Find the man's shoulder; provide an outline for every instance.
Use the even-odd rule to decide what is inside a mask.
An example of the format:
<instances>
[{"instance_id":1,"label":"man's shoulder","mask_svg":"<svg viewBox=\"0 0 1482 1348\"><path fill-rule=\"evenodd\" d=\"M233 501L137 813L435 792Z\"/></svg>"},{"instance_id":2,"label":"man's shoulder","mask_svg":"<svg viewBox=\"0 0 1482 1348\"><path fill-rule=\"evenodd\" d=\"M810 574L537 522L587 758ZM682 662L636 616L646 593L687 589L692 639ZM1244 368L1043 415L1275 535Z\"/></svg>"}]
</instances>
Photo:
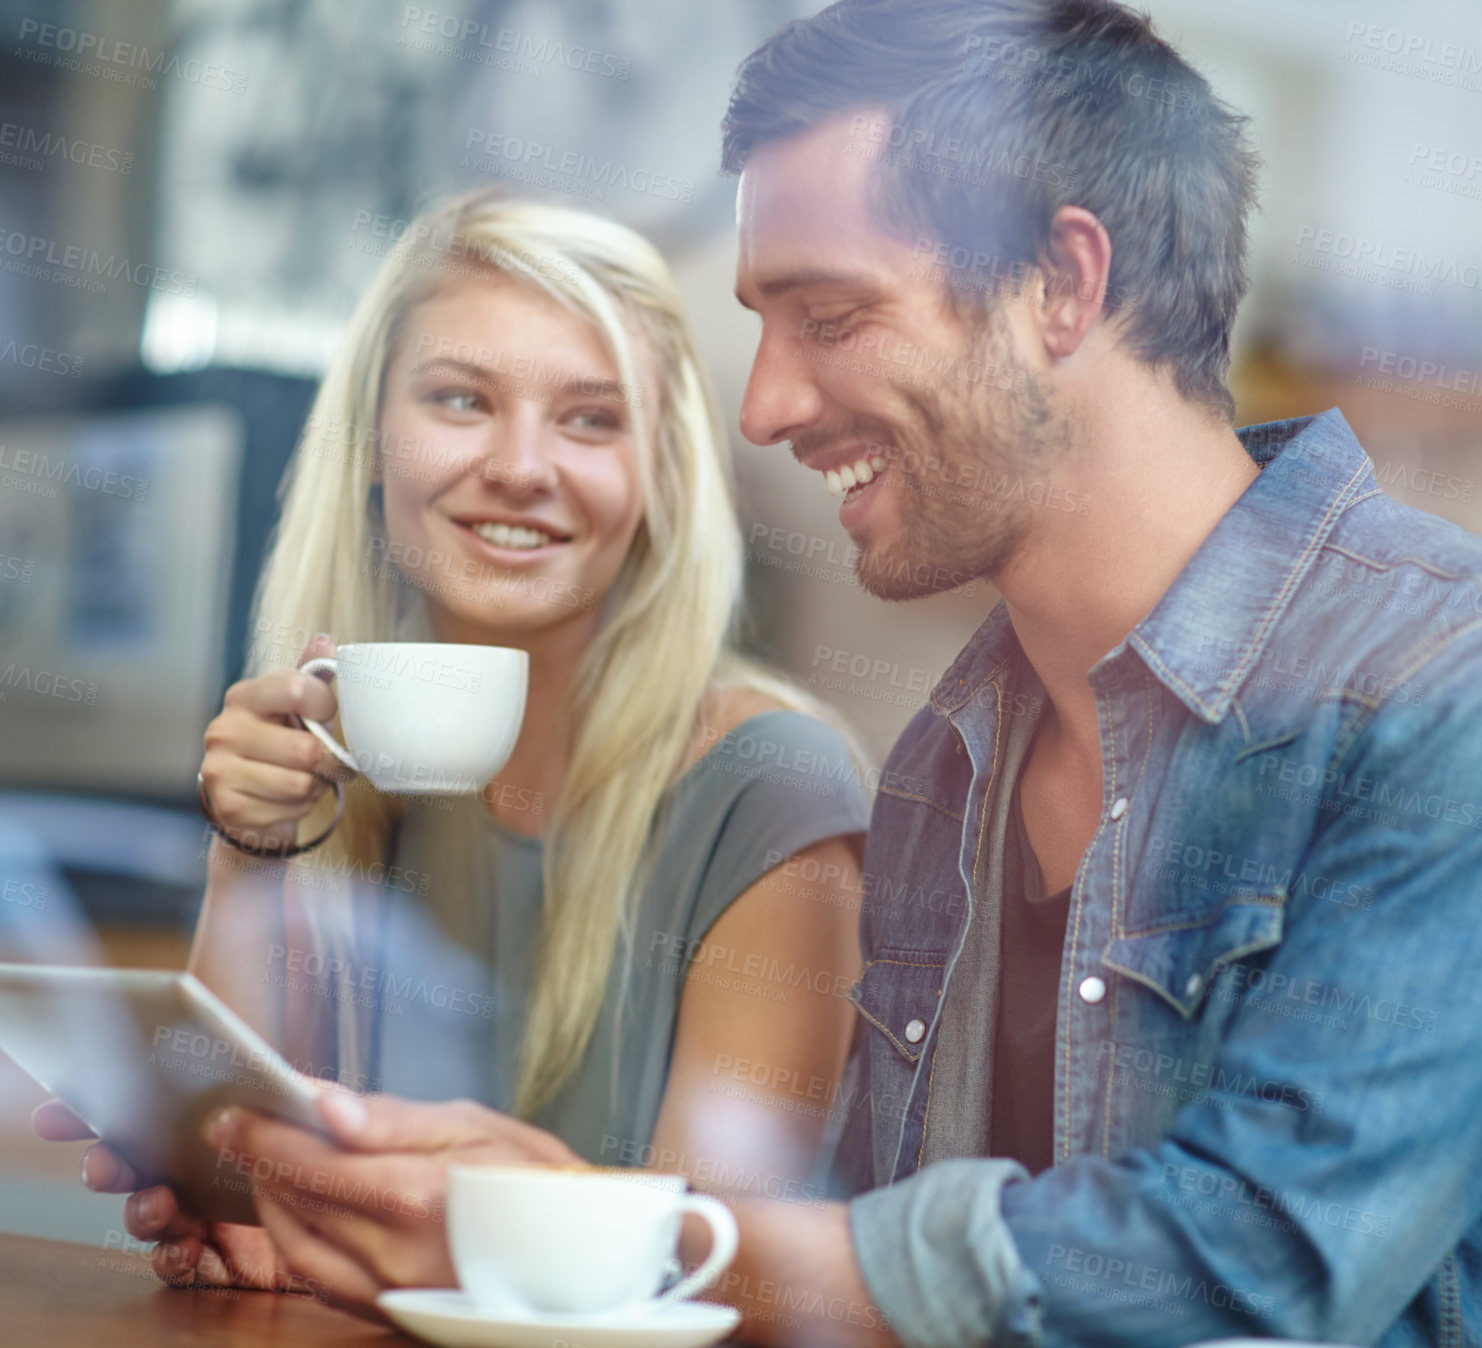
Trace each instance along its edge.
<instances>
[{"instance_id":1,"label":"man's shoulder","mask_svg":"<svg viewBox=\"0 0 1482 1348\"><path fill-rule=\"evenodd\" d=\"M1451 646L1469 650L1482 644L1482 539L1447 520L1376 493L1363 498L1344 513L1324 541L1282 622L1293 638L1302 633L1330 655L1341 654L1376 676L1415 677Z\"/></svg>"}]
</instances>

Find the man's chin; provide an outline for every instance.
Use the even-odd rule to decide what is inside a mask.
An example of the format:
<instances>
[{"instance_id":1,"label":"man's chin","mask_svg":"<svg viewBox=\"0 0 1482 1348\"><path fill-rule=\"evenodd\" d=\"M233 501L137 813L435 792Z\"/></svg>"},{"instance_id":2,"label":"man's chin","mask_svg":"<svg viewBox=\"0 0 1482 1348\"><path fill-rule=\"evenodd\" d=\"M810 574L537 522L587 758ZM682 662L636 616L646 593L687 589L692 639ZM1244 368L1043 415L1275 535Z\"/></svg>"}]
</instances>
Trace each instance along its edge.
<instances>
[{"instance_id":1,"label":"man's chin","mask_svg":"<svg viewBox=\"0 0 1482 1348\"><path fill-rule=\"evenodd\" d=\"M968 580L932 563L913 561L907 557L893 555L887 550L863 546L856 540L858 555L855 562L855 574L861 588L876 598L894 602L922 598L941 591L954 588Z\"/></svg>"}]
</instances>

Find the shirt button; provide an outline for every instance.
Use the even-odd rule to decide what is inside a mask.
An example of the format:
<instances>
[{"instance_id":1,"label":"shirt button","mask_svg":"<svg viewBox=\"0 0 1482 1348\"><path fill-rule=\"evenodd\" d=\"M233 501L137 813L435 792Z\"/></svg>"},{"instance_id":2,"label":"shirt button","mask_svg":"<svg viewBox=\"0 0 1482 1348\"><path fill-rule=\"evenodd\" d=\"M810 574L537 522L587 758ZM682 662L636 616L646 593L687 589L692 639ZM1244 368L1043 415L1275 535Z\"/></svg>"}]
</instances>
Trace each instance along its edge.
<instances>
[{"instance_id":1,"label":"shirt button","mask_svg":"<svg viewBox=\"0 0 1482 1348\"><path fill-rule=\"evenodd\" d=\"M1190 975L1185 984L1185 993L1187 997L1192 998L1198 995L1203 985L1203 980L1201 974L1195 973Z\"/></svg>"},{"instance_id":2,"label":"shirt button","mask_svg":"<svg viewBox=\"0 0 1482 1348\"><path fill-rule=\"evenodd\" d=\"M1106 985L1101 978L1094 976L1086 977L1080 984L1078 991L1083 1001L1089 1004L1095 1004L1102 1001L1106 993Z\"/></svg>"},{"instance_id":3,"label":"shirt button","mask_svg":"<svg viewBox=\"0 0 1482 1348\"><path fill-rule=\"evenodd\" d=\"M914 1044L920 1042L924 1036L926 1027L923 1021L918 1018L913 1018L907 1025L905 1029L905 1036L908 1042Z\"/></svg>"},{"instance_id":4,"label":"shirt button","mask_svg":"<svg viewBox=\"0 0 1482 1348\"><path fill-rule=\"evenodd\" d=\"M1114 821L1120 820L1126 813L1129 807L1129 800L1125 797L1118 797L1113 803L1110 810L1110 818Z\"/></svg>"}]
</instances>

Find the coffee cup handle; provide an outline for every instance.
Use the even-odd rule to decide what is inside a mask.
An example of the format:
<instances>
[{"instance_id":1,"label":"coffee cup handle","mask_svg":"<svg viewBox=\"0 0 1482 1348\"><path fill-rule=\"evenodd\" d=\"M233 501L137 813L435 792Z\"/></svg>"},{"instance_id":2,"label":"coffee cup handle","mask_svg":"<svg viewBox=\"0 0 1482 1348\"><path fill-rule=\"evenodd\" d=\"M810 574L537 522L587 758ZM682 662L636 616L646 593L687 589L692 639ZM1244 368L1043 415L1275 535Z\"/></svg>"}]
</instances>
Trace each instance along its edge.
<instances>
[{"instance_id":1,"label":"coffee cup handle","mask_svg":"<svg viewBox=\"0 0 1482 1348\"><path fill-rule=\"evenodd\" d=\"M338 741L322 723L299 715L299 723L308 731L345 766L353 772L359 772L359 765L348 749ZM324 671L337 675L337 658L330 656L313 658L300 667L302 673L313 674Z\"/></svg>"},{"instance_id":2,"label":"coffee cup handle","mask_svg":"<svg viewBox=\"0 0 1482 1348\"><path fill-rule=\"evenodd\" d=\"M690 1194L681 1199L680 1210L700 1216L710 1227L712 1240L709 1255L691 1274L656 1298L661 1302L675 1301L689 1298L712 1284L732 1261L738 1247L738 1229L733 1215L725 1204L708 1196Z\"/></svg>"}]
</instances>

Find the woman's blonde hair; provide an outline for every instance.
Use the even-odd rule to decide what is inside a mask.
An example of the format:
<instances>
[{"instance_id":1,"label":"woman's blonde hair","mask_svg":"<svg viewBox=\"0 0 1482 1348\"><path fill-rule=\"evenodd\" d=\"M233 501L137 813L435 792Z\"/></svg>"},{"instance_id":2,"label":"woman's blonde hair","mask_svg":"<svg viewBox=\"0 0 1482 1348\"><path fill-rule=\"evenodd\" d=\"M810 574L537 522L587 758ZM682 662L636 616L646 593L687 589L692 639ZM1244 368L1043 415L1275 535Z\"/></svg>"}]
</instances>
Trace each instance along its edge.
<instances>
[{"instance_id":1,"label":"woman's blonde hair","mask_svg":"<svg viewBox=\"0 0 1482 1348\"><path fill-rule=\"evenodd\" d=\"M729 685L751 688L795 708L821 713L815 700L736 654L731 646L742 597L743 546L731 499L728 452L675 283L656 249L632 230L585 212L481 190L449 201L414 220L396 243L358 306L319 391L282 489L282 510L256 598L254 631L329 632L338 643L391 640L420 594L390 567L375 469L385 453L379 434L383 374L414 306L468 278L500 273L538 289L590 323L606 342L628 395L635 444L644 447L652 418L654 453L637 453L644 515L571 690L572 753L566 778L553 807L544 856L544 919L521 1051L514 1112L530 1117L571 1077L587 1050L644 870L646 847L661 800L691 756L706 692ZM345 819L312 864L348 872L386 862L400 805L356 782L347 793ZM321 945L353 943L353 921L342 890L340 907L320 899L311 915ZM643 388L635 359L635 335L651 348L661 388ZM341 1058L364 1055L342 1010L339 1037ZM271 663L258 651L251 673Z\"/></svg>"}]
</instances>

